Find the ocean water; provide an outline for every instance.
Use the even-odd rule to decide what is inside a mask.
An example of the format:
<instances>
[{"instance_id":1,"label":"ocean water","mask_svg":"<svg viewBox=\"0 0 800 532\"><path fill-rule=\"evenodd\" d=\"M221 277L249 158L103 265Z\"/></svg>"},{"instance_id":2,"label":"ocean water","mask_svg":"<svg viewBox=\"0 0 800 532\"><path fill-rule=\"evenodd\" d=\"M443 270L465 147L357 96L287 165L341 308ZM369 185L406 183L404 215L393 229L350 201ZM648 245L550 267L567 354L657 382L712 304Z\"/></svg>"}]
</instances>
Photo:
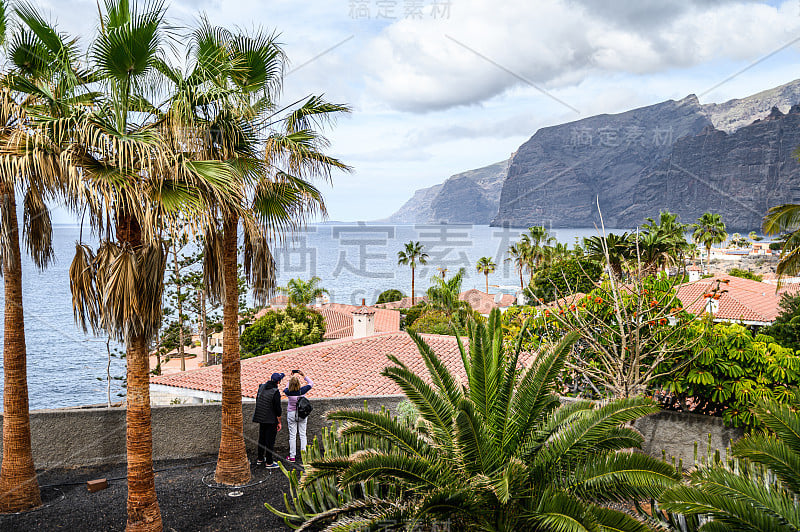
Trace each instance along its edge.
<instances>
[{"instance_id":1,"label":"ocean water","mask_svg":"<svg viewBox=\"0 0 800 532\"><path fill-rule=\"evenodd\" d=\"M475 264L481 256L493 257L498 266L496 272L489 277L490 291L513 292L520 282L512 264L504 260L507 247L518 238L521 230L464 225L399 225L352 223L327 223L312 225L288 238L274 251L278 272L278 283L283 286L290 278L318 276L334 302L355 304L375 302L379 293L387 289L396 288L409 295L411 282L410 267L397 265L397 252L410 240L421 242L429 255L428 264L418 268L416 273L417 293L422 294L439 268L446 268L450 275L463 266L467 272L463 287L484 289L484 275L475 271ZM27 345L30 407L36 409L105 403L107 351L105 339L86 334L75 324L72 311L68 272L79 230L78 226L54 226L55 264L43 272L38 271L27 257L23 259L23 296ZM572 245L575 239L596 234L596 229L552 229L559 241ZM124 376L124 360L112 357L111 376ZM112 400L119 400L120 381L112 380ZM2 330L0 326L0 349L2 345Z\"/></svg>"}]
</instances>

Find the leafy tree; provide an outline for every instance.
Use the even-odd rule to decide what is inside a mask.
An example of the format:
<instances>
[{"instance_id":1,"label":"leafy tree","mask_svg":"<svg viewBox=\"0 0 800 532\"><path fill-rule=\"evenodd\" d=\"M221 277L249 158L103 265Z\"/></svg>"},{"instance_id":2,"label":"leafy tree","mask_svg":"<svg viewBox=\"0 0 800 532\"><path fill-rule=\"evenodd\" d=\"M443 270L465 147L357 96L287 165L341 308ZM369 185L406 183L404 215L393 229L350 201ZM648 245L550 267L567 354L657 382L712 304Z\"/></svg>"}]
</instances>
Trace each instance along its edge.
<instances>
[{"instance_id":1,"label":"leafy tree","mask_svg":"<svg viewBox=\"0 0 800 532\"><path fill-rule=\"evenodd\" d=\"M762 328L761 333L774 337L776 342L782 346L788 348L795 350L800 350L800 294L787 294L782 295L780 303L781 312L776 318L772 325Z\"/></svg>"},{"instance_id":2,"label":"leafy tree","mask_svg":"<svg viewBox=\"0 0 800 532\"><path fill-rule=\"evenodd\" d=\"M248 358L321 342L325 332L324 320L321 314L303 306L290 306L284 309L278 309L267 313L245 329L241 336L240 342L243 353L241 358Z\"/></svg>"},{"instance_id":3,"label":"leafy tree","mask_svg":"<svg viewBox=\"0 0 800 532\"><path fill-rule=\"evenodd\" d=\"M452 318L440 310L430 309L423 313L410 325L406 325L406 330L415 332L419 334L425 333L430 334L449 335L453 333L454 322Z\"/></svg>"},{"instance_id":4,"label":"leafy tree","mask_svg":"<svg viewBox=\"0 0 800 532\"><path fill-rule=\"evenodd\" d=\"M428 304L423 301L407 309L400 309L402 319L401 323L402 329L407 329L413 325L420 316L428 310Z\"/></svg>"},{"instance_id":5,"label":"leafy tree","mask_svg":"<svg viewBox=\"0 0 800 532\"><path fill-rule=\"evenodd\" d=\"M762 281L763 277L750 271L737 268L733 268L728 271L729 275L736 277L757 281Z\"/></svg>"},{"instance_id":6,"label":"leafy tree","mask_svg":"<svg viewBox=\"0 0 800 532\"><path fill-rule=\"evenodd\" d=\"M415 374L397 358L390 356L392 364L382 374L396 383L419 412L421 430L411 430L408 425L384 412L342 411L328 413L330 419L343 423L342 437L365 436L389 444L390 450L375 446L312 460L301 478L299 488L334 478L342 491L370 480L386 484L388 493L361 498L311 517L303 524L308 528L333 521L331 526L375 529L381 521L413 523L423 527L447 518L459 530L515 531L520 530L558 531L608 529L638 531L647 528L626 513L610 508L609 503L651 496L657 497L679 477L674 467L646 455L626 451L641 444L643 437L625 424L658 410L653 402L639 397L602 404L583 401L562 405L555 394L557 378L577 336L573 334L521 365L521 349L507 350L503 347L500 313L494 309L487 324L469 325L470 346L459 345L467 381L464 386L418 335L411 334L428 369L425 377Z\"/></svg>"},{"instance_id":7,"label":"leafy tree","mask_svg":"<svg viewBox=\"0 0 800 532\"><path fill-rule=\"evenodd\" d=\"M496 263L489 257L481 257L476 264L476 269L479 273L483 273L485 275L486 291L487 295L489 293L488 276L495 271L496 267Z\"/></svg>"},{"instance_id":8,"label":"leafy tree","mask_svg":"<svg viewBox=\"0 0 800 532\"><path fill-rule=\"evenodd\" d=\"M415 305L415 271L418 264L422 265L427 264L428 254L424 252L424 247L420 242L411 241L406 243L404 249L398 252L398 265L407 265L411 267L412 279L411 302L412 306Z\"/></svg>"},{"instance_id":9,"label":"leafy tree","mask_svg":"<svg viewBox=\"0 0 800 532\"><path fill-rule=\"evenodd\" d=\"M661 506L668 511L693 516L701 516L705 523L699 530L724 532L747 531L794 532L800 529L800 508L797 503L800 492L800 416L798 412L800 397L796 394L787 405L774 400L760 399L753 409L754 415L770 432L749 434L732 445L733 459L720 460L710 466L702 467L691 473L688 485L676 486L666 491L661 498Z\"/></svg>"},{"instance_id":10,"label":"leafy tree","mask_svg":"<svg viewBox=\"0 0 800 532\"><path fill-rule=\"evenodd\" d=\"M546 266L537 271L532 282L523 294L529 302L545 302L579 292L587 293L593 289L602 276L602 269L594 260L574 258Z\"/></svg>"},{"instance_id":11,"label":"leafy tree","mask_svg":"<svg viewBox=\"0 0 800 532\"><path fill-rule=\"evenodd\" d=\"M290 279L285 287L279 288L279 291L288 296L288 301L290 305L298 305L303 306L312 304L317 299L326 294L329 294L328 290L319 286L321 279L315 275L308 282L301 279Z\"/></svg>"},{"instance_id":12,"label":"leafy tree","mask_svg":"<svg viewBox=\"0 0 800 532\"><path fill-rule=\"evenodd\" d=\"M741 235L741 234L737 232L730 235L730 244L735 247L740 248L747 247L750 245L750 241L746 238Z\"/></svg>"},{"instance_id":13,"label":"leafy tree","mask_svg":"<svg viewBox=\"0 0 800 532\"><path fill-rule=\"evenodd\" d=\"M762 334L755 335L741 325L721 323L714 324L705 319L694 321L687 330L687 344L692 347L675 353L661 364L662 376L651 382L651 389L667 409L721 416L729 426L752 426L755 422L751 412L754 401L760 398L773 400L784 403L791 398L791 389L800 383L800 358L792 349L780 346L772 337Z\"/></svg>"},{"instance_id":14,"label":"leafy tree","mask_svg":"<svg viewBox=\"0 0 800 532\"><path fill-rule=\"evenodd\" d=\"M394 289L390 289L384 291L380 293L376 303L377 304L392 302L399 301L405 296L400 290Z\"/></svg>"},{"instance_id":15,"label":"leafy tree","mask_svg":"<svg viewBox=\"0 0 800 532\"><path fill-rule=\"evenodd\" d=\"M725 242L728 236L725 230L725 225L720 215L706 212L692 225L694 231L692 237L697 244L703 246L706 250L706 256L710 261L710 250L713 245Z\"/></svg>"},{"instance_id":16,"label":"leafy tree","mask_svg":"<svg viewBox=\"0 0 800 532\"><path fill-rule=\"evenodd\" d=\"M611 280L606 281L582 298L564 302L536 314L531 326L532 342L535 346L542 340L552 340L559 337L566 331L576 332L580 338L578 346L566 365L572 374L568 380L575 390L592 396L621 398L641 395L647 392L651 383L665 372L677 371L676 367L665 369L661 364L686 350L691 341L685 331L694 321L694 316L683 310L683 305L675 294L675 280L664 275L639 277L631 270L627 284L621 285Z\"/></svg>"},{"instance_id":17,"label":"leafy tree","mask_svg":"<svg viewBox=\"0 0 800 532\"><path fill-rule=\"evenodd\" d=\"M748 239L754 242L758 242L764 239L763 238L763 237L759 235L754 231L750 231L748 235Z\"/></svg>"}]
</instances>

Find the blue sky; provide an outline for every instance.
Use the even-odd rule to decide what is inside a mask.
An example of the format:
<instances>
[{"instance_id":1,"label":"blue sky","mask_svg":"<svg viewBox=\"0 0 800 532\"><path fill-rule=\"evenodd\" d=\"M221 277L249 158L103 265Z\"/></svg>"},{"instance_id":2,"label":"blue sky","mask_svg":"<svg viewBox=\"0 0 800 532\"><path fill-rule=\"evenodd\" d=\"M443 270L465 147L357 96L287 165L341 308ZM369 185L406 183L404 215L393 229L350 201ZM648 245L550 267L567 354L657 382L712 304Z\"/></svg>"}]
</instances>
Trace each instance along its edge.
<instances>
[{"instance_id":1,"label":"blue sky","mask_svg":"<svg viewBox=\"0 0 800 532\"><path fill-rule=\"evenodd\" d=\"M311 93L325 93L330 100L349 103L354 111L329 131L333 153L355 168L353 173L334 176L333 186L323 185L331 220L368 220L386 217L402 205L416 189L443 181L448 175L504 160L539 128L602 113L612 113L696 93L704 104L744 96L800 78L800 45L792 44L774 53L800 36L800 0L760 2L719 0L420 0L353 0L267 1L176 0L170 3L169 16L176 23L191 23L202 10L216 24L248 28L256 26L279 31L295 70L286 78L285 100ZM97 8L95 0L37 1L63 29L87 39L94 30ZM710 89L745 67L745 71L707 93ZM58 222L71 221L64 211L55 214Z\"/></svg>"}]
</instances>

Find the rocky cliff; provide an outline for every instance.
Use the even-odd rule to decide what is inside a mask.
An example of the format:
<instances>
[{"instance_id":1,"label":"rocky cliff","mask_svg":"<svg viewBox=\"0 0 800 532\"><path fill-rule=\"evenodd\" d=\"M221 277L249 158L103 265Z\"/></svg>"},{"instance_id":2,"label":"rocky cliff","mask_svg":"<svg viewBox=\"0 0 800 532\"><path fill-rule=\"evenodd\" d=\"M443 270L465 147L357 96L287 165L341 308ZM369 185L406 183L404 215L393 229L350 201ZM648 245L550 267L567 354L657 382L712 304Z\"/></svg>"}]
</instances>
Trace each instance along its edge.
<instances>
[{"instance_id":1,"label":"rocky cliff","mask_svg":"<svg viewBox=\"0 0 800 532\"><path fill-rule=\"evenodd\" d=\"M780 110L789 111L789 102L800 103L800 80L777 88L721 104L701 105L694 95L614 115L603 115L540 130L517 151L510 164L494 225L528 226L540 223L557 227L591 227L599 222L598 202L606 225L610 227L634 227L663 208L678 213L684 222L690 222L706 211L719 212L732 230L756 230L769 206L800 199L797 182L797 163L791 154L800 144L796 107L787 116Z\"/></svg>"},{"instance_id":2,"label":"rocky cliff","mask_svg":"<svg viewBox=\"0 0 800 532\"><path fill-rule=\"evenodd\" d=\"M540 129L505 162L454 175L445 182L419 191L389 220L398 223L427 223L432 222L509 224L520 228L540 223L556 227L590 227L599 222L598 202L607 226L634 227L646 217L656 215L661 208L679 213L683 221L690 222L708 209L721 214L731 230L757 230L767 207L789 201L800 202L797 165L791 153L800 143L796 135L798 112L791 107L800 102L800 79L781 86L743 98L720 103L701 104L694 95L616 114L598 115L570 123Z\"/></svg>"},{"instance_id":3,"label":"rocky cliff","mask_svg":"<svg viewBox=\"0 0 800 532\"><path fill-rule=\"evenodd\" d=\"M394 223L439 223L437 222L488 224L497 214L500 194L507 171L509 161L502 161L485 167L456 174L447 179L444 183L416 191L413 197L386 221Z\"/></svg>"}]
</instances>

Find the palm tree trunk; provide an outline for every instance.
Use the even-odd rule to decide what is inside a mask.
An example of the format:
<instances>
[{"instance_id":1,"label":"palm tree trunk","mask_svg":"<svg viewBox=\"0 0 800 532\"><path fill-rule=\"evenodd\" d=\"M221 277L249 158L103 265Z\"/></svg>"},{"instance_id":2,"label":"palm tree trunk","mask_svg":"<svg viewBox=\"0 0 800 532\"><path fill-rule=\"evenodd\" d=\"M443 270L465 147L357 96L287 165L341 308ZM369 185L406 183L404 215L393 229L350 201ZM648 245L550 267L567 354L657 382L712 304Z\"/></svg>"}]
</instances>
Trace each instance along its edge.
<instances>
[{"instance_id":1,"label":"palm tree trunk","mask_svg":"<svg viewBox=\"0 0 800 532\"><path fill-rule=\"evenodd\" d=\"M486 291L487 295L489 293L488 286L488 273L489 272L485 273L485 279Z\"/></svg>"},{"instance_id":2,"label":"palm tree trunk","mask_svg":"<svg viewBox=\"0 0 800 532\"><path fill-rule=\"evenodd\" d=\"M155 488L152 454L152 435L149 387L149 369L148 338L142 334L135 334L127 338L126 358L127 364L126 423L127 479L128 487L126 532L161 532L163 529L161 516ZM119 241L128 244L135 250L141 250L141 227L136 217L123 213L118 213L116 233Z\"/></svg>"},{"instance_id":3,"label":"palm tree trunk","mask_svg":"<svg viewBox=\"0 0 800 532\"><path fill-rule=\"evenodd\" d=\"M128 487L126 532L161 532L163 529L161 516L155 488L152 454L152 433L149 388L149 363L147 349L147 339L141 334L129 339L127 349L127 392L126 396L127 408L126 416L127 426L127 477Z\"/></svg>"},{"instance_id":4,"label":"palm tree trunk","mask_svg":"<svg viewBox=\"0 0 800 532\"><path fill-rule=\"evenodd\" d=\"M412 287L411 300L412 308L415 304L415 268L411 267L412 275Z\"/></svg>"},{"instance_id":5,"label":"palm tree trunk","mask_svg":"<svg viewBox=\"0 0 800 532\"><path fill-rule=\"evenodd\" d=\"M178 319L178 351L180 359L180 365L181 371L186 371L185 360L184 333L183 326L184 322L182 308L182 300L180 270L178 260L178 247L173 236L173 246L174 272L176 287L176 292Z\"/></svg>"},{"instance_id":6,"label":"palm tree trunk","mask_svg":"<svg viewBox=\"0 0 800 532\"><path fill-rule=\"evenodd\" d=\"M4 368L3 456L0 471L0 512L6 513L22 511L41 505L41 497L32 455L27 380L26 355L22 292L22 278L19 234L14 190L4 187L2 198L4 204L2 209L7 223L3 224L10 256L4 257L3 268L5 299L3 360Z\"/></svg>"},{"instance_id":7,"label":"palm tree trunk","mask_svg":"<svg viewBox=\"0 0 800 532\"><path fill-rule=\"evenodd\" d=\"M206 308L205 291L201 289L198 294L199 296L200 322L200 334L201 348L203 355L203 361L205 365L208 365L209 361L207 346L207 325Z\"/></svg>"},{"instance_id":8,"label":"palm tree trunk","mask_svg":"<svg viewBox=\"0 0 800 532\"><path fill-rule=\"evenodd\" d=\"M243 425L238 322L238 302L239 298L238 279L238 215L229 214L225 217L223 231L223 266L224 288L223 319L222 393L222 406L221 439L215 477L216 482L231 485L246 484L251 478L250 469L243 432Z\"/></svg>"}]
</instances>

